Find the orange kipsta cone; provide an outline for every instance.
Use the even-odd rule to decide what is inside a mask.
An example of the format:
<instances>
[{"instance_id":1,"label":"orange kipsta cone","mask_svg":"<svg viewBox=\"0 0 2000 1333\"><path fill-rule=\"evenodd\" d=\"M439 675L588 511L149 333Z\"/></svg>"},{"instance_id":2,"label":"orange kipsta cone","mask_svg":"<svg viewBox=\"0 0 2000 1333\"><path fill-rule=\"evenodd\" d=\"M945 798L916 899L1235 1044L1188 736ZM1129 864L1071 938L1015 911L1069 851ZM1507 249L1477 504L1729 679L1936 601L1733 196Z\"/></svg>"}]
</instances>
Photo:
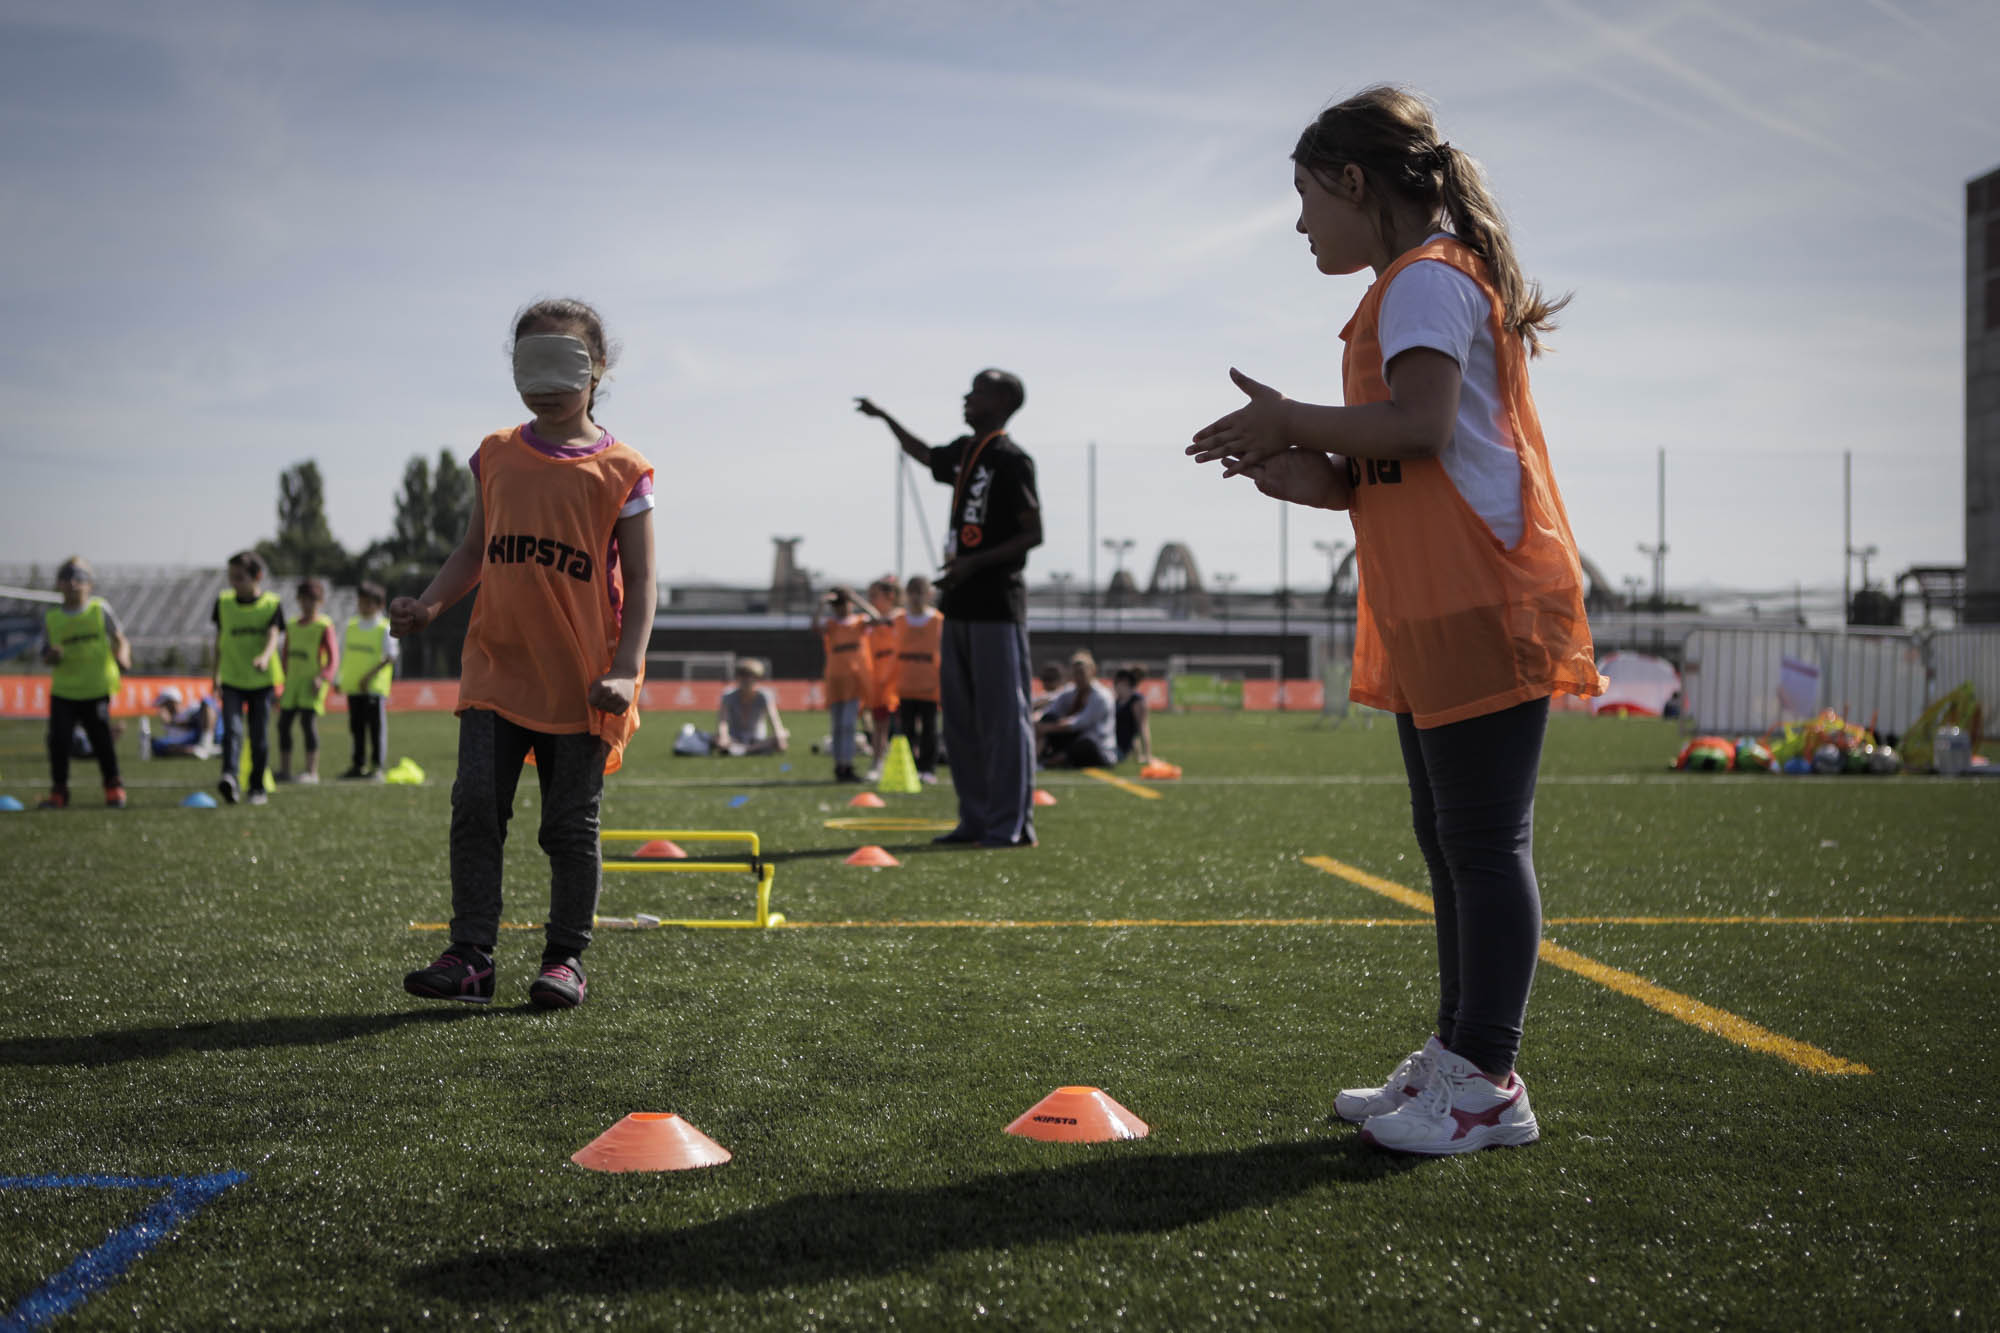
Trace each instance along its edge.
<instances>
[{"instance_id":1,"label":"orange kipsta cone","mask_svg":"<svg viewBox=\"0 0 2000 1333\"><path fill-rule=\"evenodd\" d=\"M1052 806L1058 803L1057 798L1044 789L1036 788L1033 793L1032 802L1033 806Z\"/></svg>"},{"instance_id":2,"label":"orange kipsta cone","mask_svg":"<svg viewBox=\"0 0 2000 1333\"><path fill-rule=\"evenodd\" d=\"M1149 1126L1097 1087L1065 1086L1057 1089L1005 1127L1008 1134L1046 1141L1069 1142L1093 1142L1142 1138L1149 1134Z\"/></svg>"},{"instance_id":3,"label":"orange kipsta cone","mask_svg":"<svg viewBox=\"0 0 2000 1333\"><path fill-rule=\"evenodd\" d=\"M887 868L899 867L900 862L879 845L867 845L858 849L845 860L845 864L862 867Z\"/></svg>"},{"instance_id":4,"label":"orange kipsta cone","mask_svg":"<svg viewBox=\"0 0 2000 1333\"><path fill-rule=\"evenodd\" d=\"M731 1160L732 1154L675 1113L636 1112L628 1115L573 1155L570 1160L589 1169L608 1172L685 1170L722 1164Z\"/></svg>"},{"instance_id":5,"label":"orange kipsta cone","mask_svg":"<svg viewBox=\"0 0 2000 1333\"><path fill-rule=\"evenodd\" d=\"M634 859L687 859L688 855L685 850L671 840L657 839L645 843L632 854Z\"/></svg>"},{"instance_id":6,"label":"orange kipsta cone","mask_svg":"<svg viewBox=\"0 0 2000 1333\"><path fill-rule=\"evenodd\" d=\"M871 808L881 808L886 807L887 803L883 798L873 792L864 791L859 793L847 803L850 807Z\"/></svg>"}]
</instances>

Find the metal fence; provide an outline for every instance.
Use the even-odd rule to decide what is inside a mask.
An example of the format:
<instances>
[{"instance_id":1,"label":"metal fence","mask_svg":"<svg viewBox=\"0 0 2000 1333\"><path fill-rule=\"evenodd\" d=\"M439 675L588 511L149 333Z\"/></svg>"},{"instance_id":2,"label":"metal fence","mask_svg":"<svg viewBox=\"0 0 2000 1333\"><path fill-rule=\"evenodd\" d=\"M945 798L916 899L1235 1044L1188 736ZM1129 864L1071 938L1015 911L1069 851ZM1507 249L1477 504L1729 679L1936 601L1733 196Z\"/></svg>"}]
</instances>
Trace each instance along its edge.
<instances>
[{"instance_id":1,"label":"metal fence","mask_svg":"<svg viewBox=\"0 0 2000 1333\"><path fill-rule=\"evenodd\" d=\"M1985 730L1992 736L2000 721L2000 630L1894 631L1704 628L1689 633L1683 646L1684 716L1690 726L1703 731L1761 733L1777 724L1827 707L1880 733L1903 734L1935 697L1969 679L1986 707Z\"/></svg>"}]
</instances>

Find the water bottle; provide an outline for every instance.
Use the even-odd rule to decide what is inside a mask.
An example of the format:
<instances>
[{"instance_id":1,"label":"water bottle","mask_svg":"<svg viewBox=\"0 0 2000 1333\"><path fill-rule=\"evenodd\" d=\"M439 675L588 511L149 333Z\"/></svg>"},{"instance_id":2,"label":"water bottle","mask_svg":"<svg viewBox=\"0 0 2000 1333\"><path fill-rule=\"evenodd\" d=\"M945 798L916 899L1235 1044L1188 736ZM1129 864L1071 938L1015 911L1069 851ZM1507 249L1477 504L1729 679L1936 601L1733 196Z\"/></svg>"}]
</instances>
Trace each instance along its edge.
<instances>
[{"instance_id":1,"label":"water bottle","mask_svg":"<svg viewBox=\"0 0 2000 1333\"><path fill-rule=\"evenodd\" d=\"M1939 775L1956 776L1964 774L1970 767L1972 749L1970 737L1967 732L1957 726L1947 726L1938 728L1934 740L1934 766Z\"/></svg>"},{"instance_id":2,"label":"water bottle","mask_svg":"<svg viewBox=\"0 0 2000 1333\"><path fill-rule=\"evenodd\" d=\"M143 761L148 760L154 757L151 737L150 717L141 716L138 729L140 749L139 759Z\"/></svg>"}]
</instances>

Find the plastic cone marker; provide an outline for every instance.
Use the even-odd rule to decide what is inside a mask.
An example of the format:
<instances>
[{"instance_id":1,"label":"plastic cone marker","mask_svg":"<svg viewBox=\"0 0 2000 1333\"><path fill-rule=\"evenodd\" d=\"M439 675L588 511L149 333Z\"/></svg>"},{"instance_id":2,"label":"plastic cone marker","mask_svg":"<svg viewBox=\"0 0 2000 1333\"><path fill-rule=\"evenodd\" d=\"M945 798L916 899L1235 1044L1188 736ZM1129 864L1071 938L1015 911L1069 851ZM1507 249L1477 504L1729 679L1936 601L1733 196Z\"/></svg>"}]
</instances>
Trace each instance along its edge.
<instances>
[{"instance_id":1,"label":"plastic cone marker","mask_svg":"<svg viewBox=\"0 0 2000 1333\"><path fill-rule=\"evenodd\" d=\"M898 867L901 863L879 845L867 845L858 849L845 860L845 864L863 867L886 868Z\"/></svg>"},{"instance_id":2,"label":"plastic cone marker","mask_svg":"<svg viewBox=\"0 0 2000 1333\"><path fill-rule=\"evenodd\" d=\"M1057 798L1044 789L1036 788L1033 793L1032 802L1034 806L1052 806L1058 803Z\"/></svg>"},{"instance_id":3,"label":"plastic cone marker","mask_svg":"<svg viewBox=\"0 0 2000 1333\"><path fill-rule=\"evenodd\" d=\"M688 853L674 842L664 839L656 839L645 843L632 854L634 859L649 860L670 860L687 859Z\"/></svg>"},{"instance_id":4,"label":"plastic cone marker","mask_svg":"<svg viewBox=\"0 0 2000 1333\"><path fill-rule=\"evenodd\" d=\"M183 808L204 809L213 809L217 807L217 803L213 797L206 792L196 791L185 798L179 803Z\"/></svg>"},{"instance_id":5,"label":"plastic cone marker","mask_svg":"<svg viewBox=\"0 0 2000 1333\"><path fill-rule=\"evenodd\" d=\"M1149 1126L1096 1086L1067 1086L1055 1090L1007 1126L1006 1133L1038 1140L1061 1142L1094 1142L1141 1138L1149 1134Z\"/></svg>"},{"instance_id":6,"label":"plastic cone marker","mask_svg":"<svg viewBox=\"0 0 2000 1333\"><path fill-rule=\"evenodd\" d=\"M17 812L25 809L21 801L10 795L0 795L0 811Z\"/></svg>"},{"instance_id":7,"label":"plastic cone marker","mask_svg":"<svg viewBox=\"0 0 2000 1333\"><path fill-rule=\"evenodd\" d=\"M859 793L847 803L850 807L873 808L881 808L886 806L887 802L873 792L864 791Z\"/></svg>"},{"instance_id":8,"label":"plastic cone marker","mask_svg":"<svg viewBox=\"0 0 2000 1333\"><path fill-rule=\"evenodd\" d=\"M1141 767L1140 775L1143 779L1154 780L1172 780L1182 777L1182 770L1180 766L1156 759Z\"/></svg>"},{"instance_id":9,"label":"plastic cone marker","mask_svg":"<svg viewBox=\"0 0 2000 1333\"><path fill-rule=\"evenodd\" d=\"M572 1161L589 1169L608 1172L681 1170L718 1165L730 1161L732 1154L675 1113L636 1112L628 1115L570 1157Z\"/></svg>"},{"instance_id":10,"label":"plastic cone marker","mask_svg":"<svg viewBox=\"0 0 2000 1333\"><path fill-rule=\"evenodd\" d=\"M923 788L915 768L913 756L907 736L897 735L892 739L881 777L876 790L893 794L919 794Z\"/></svg>"},{"instance_id":11,"label":"plastic cone marker","mask_svg":"<svg viewBox=\"0 0 2000 1333\"><path fill-rule=\"evenodd\" d=\"M403 785L423 785L426 779L425 771L411 758L406 755L384 773L383 780L388 783Z\"/></svg>"}]
</instances>

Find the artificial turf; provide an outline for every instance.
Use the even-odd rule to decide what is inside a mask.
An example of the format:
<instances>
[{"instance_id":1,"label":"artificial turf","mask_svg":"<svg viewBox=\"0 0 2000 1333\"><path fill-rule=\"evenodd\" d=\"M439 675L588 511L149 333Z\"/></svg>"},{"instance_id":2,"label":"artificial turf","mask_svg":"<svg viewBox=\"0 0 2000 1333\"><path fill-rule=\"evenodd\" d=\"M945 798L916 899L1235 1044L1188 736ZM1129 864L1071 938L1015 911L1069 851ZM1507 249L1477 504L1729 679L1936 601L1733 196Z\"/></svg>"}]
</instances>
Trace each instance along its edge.
<instances>
[{"instance_id":1,"label":"artificial turf","mask_svg":"<svg viewBox=\"0 0 2000 1333\"><path fill-rule=\"evenodd\" d=\"M448 916L449 718L396 716L391 738L431 773L429 786L284 788L265 809L181 810L175 802L213 780L209 762L128 764L133 809L98 810L86 763L71 812L0 816L7 888L0 1012L0 1237L0 1314L17 1305L160 1196L158 1187L26 1188L88 1174L141 1178L249 1174L64 1316L57 1327L759 1326L1190 1326L1772 1327L1990 1324L1996 1301L1995 919L2000 917L2000 781L1670 776L1671 726L1556 717L1545 753L1536 845L1550 940L1872 1070L1827 1077L1724 1040L1568 970L1541 969L1521 1061L1545 1135L1535 1148L1419 1163L1374 1152L1329 1116L1337 1086L1377 1080L1426 1034L1436 991L1430 930L1415 910L1300 860L1318 855L1423 890L1392 726L1275 715L1157 717L1155 743L1187 772L1152 801L1076 774L1049 774L1033 852L938 851L919 833L830 829L852 791L824 781L826 760L673 760L674 716L654 717L605 795L605 827L754 828L778 866L773 903L793 924L772 930L601 932L583 1010L547 1015L520 1004L541 942L532 930L504 934L494 1008L424 1005L398 986L444 939L408 926ZM571 1165L568 1154L636 1110L678 1112L736 1154L727 1166L688 1173L601 1175ZM1153 1126L1138 1142L1057 1146L1005 1136L1001 1127L1056 1085L1098 1084ZM609 874L605 915L743 916L748 877ZM547 902L532 775L524 780L509 855L509 920L537 922ZM0 788L32 802L43 776L37 725L0 725ZM1613 924L1577 917L1962 917L1949 923ZM949 785L892 801L889 816L950 817ZM854 870L840 859L863 841L887 845L900 869ZM1304 925L1034 924L1252 920ZM879 924L1013 921L1008 929Z\"/></svg>"}]
</instances>

